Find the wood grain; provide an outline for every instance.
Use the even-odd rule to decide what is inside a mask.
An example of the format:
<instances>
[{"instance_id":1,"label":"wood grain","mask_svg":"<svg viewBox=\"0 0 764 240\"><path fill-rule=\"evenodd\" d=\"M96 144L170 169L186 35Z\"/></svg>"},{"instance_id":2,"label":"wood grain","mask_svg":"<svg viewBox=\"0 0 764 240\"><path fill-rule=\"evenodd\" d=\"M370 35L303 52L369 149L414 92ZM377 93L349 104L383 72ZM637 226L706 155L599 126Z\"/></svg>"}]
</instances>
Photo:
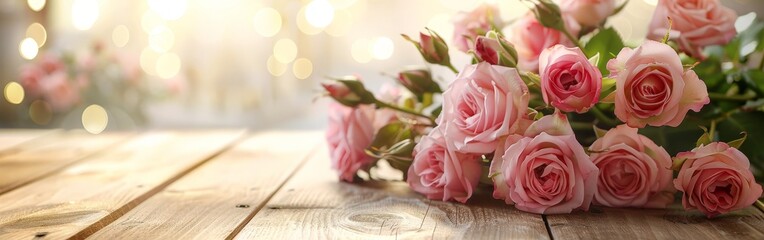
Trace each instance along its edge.
<instances>
[{"instance_id":1,"label":"wood grain","mask_svg":"<svg viewBox=\"0 0 764 240\"><path fill-rule=\"evenodd\" d=\"M35 237L44 237L50 239L80 238L98 230L197 166L224 149L242 136L243 131L212 131L188 133L150 133L144 134L106 152L77 163L55 174L0 196L0 239L27 239Z\"/></svg>"},{"instance_id":2,"label":"wood grain","mask_svg":"<svg viewBox=\"0 0 764 240\"><path fill-rule=\"evenodd\" d=\"M0 156L0 168L4 172L0 177L0 195L25 184L45 176L63 168L84 158L95 154L128 138L130 134L122 133L109 133L97 135L93 135L83 131L73 130L48 135L35 139L5 150Z\"/></svg>"},{"instance_id":3,"label":"wood grain","mask_svg":"<svg viewBox=\"0 0 764 240\"><path fill-rule=\"evenodd\" d=\"M709 219L699 212L690 212L681 210L681 205L676 205L667 210L647 209L608 208L594 207L589 213L579 212L568 215L558 215L546 216L554 239L764 239L764 214L759 210L753 207L748 208L719 216L713 219Z\"/></svg>"},{"instance_id":4,"label":"wood grain","mask_svg":"<svg viewBox=\"0 0 764 240\"><path fill-rule=\"evenodd\" d=\"M323 138L319 132L285 132L281 131L258 134L241 143L180 179L101 230L89 237L95 239L224 239L261 207L298 167Z\"/></svg>"},{"instance_id":5,"label":"wood grain","mask_svg":"<svg viewBox=\"0 0 764 240\"><path fill-rule=\"evenodd\" d=\"M489 198L486 192L481 193L467 205L447 202L430 201L411 191L405 183L377 182L370 182L359 184L350 184L338 182L336 173L330 169L330 163L326 146L322 145L319 152L309 160L244 228L236 238L241 239L303 239L416 238L450 238L479 239L492 238L504 239L513 238L529 238L540 239L549 238L541 216L523 213Z\"/></svg>"},{"instance_id":6,"label":"wood grain","mask_svg":"<svg viewBox=\"0 0 764 240\"><path fill-rule=\"evenodd\" d=\"M37 129L2 129L0 132L0 155L5 150L14 147L19 144L38 138L42 136L54 133L57 130Z\"/></svg>"}]
</instances>

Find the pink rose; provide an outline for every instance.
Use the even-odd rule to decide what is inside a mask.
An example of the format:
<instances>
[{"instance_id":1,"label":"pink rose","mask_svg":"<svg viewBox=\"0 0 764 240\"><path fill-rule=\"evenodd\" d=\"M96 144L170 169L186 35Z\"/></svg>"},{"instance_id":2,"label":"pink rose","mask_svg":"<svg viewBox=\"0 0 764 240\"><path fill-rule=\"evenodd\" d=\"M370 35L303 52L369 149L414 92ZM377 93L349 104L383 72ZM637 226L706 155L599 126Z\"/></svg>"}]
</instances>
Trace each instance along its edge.
<instances>
[{"instance_id":1,"label":"pink rose","mask_svg":"<svg viewBox=\"0 0 764 240\"><path fill-rule=\"evenodd\" d=\"M518 68L524 71L537 72L539 65L539 56L543 50L558 44L573 47L575 44L568 39L563 33L553 29L544 27L536 18L533 14L530 13L517 20L512 24L508 33L508 38L509 42L513 43L518 53ZM580 31L580 26L570 15L564 14L562 16L565 22L567 30L574 36Z\"/></svg>"},{"instance_id":2,"label":"pink rose","mask_svg":"<svg viewBox=\"0 0 764 240\"><path fill-rule=\"evenodd\" d=\"M682 202L685 209L697 209L705 214L710 218L725 213L750 206L762 195L762 187L755 180L749 168L750 164L748 159L742 152L722 142L715 142L699 147L689 152L679 153L675 158L686 159L681 168L677 177L673 182L675 187L683 193Z\"/></svg>"},{"instance_id":3,"label":"pink rose","mask_svg":"<svg viewBox=\"0 0 764 240\"><path fill-rule=\"evenodd\" d=\"M737 18L737 14L733 10L721 5L718 0L660 0L655 10L652 20L649 25L648 38L654 40L659 40L663 38L668 30L668 17L671 17L673 23L670 30L679 33L677 41L681 49L690 55L695 57L702 58L701 52L701 48L710 45L720 45L728 43L736 34L736 30L734 24Z\"/></svg>"},{"instance_id":4,"label":"pink rose","mask_svg":"<svg viewBox=\"0 0 764 240\"><path fill-rule=\"evenodd\" d=\"M498 148L490 167L490 172L493 177L494 187L493 198L504 200L508 204L513 204L520 210L540 214L550 214L569 213L576 209L588 210L595 191L597 182L598 170L586 154L583 147L579 144L572 132L565 116L561 114L557 114L544 117L530 127L525 136L516 141L510 136L503 147ZM529 136L538 130L545 130L534 136Z\"/></svg>"},{"instance_id":5,"label":"pink rose","mask_svg":"<svg viewBox=\"0 0 764 240\"><path fill-rule=\"evenodd\" d=\"M411 188L415 191L425 195L428 199L447 201L452 199L464 203L470 198L479 181L481 172L481 166L478 155L462 153L455 151L454 147L444 138L444 134L441 131L444 126L439 126L432 130L429 135L423 136L421 140L415 147L413 153L414 159L412 164L408 170L407 181Z\"/></svg>"},{"instance_id":6,"label":"pink rose","mask_svg":"<svg viewBox=\"0 0 764 240\"><path fill-rule=\"evenodd\" d=\"M338 171L340 179L348 182L352 182L355 175L358 170L372 163L374 159L366 154L365 150L372 142L374 135L374 130L372 125L374 120L374 107L371 105L360 105L356 108L352 108L333 102L329 106L329 125L326 134L326 138L329 145L330 155L332 162L332 167Z\"/></svg>"},{"instance_id":7,"label":"pink rose","mask_svg":"<svg viewBox=\"0 0 764 240\"><path fill-rule=\"evenodd\" d=\"M586 26L598 26L603 20L612 15L616 7L615 0L561 0L559 5L563 13L570 14L579 24Z\"/></svg>"},{"instance_id":8,"label":"pink rose","mask_svg":"<svg viewBox=\"0 0 764 240\"><path fill-rule=\"evenodd\" d=\"M55 112L62 112L67 111L79 103L81 99L79 94L80 88L68 79L69 77L66 72L62 70L43 77L40 81L40 85L42 92L42 96Z\"/></svg>"},{"instance_id":9,"label":"pink rose","mask_svg":"<svg viewBox=\"0 0 764 240\"><path fill-rule=\"evenodd\" d=\"M477 37L484 35L493 28L499 29L503 28L503 23L500 17L498 8L494 5L486 4L482 4L470 12L458 12L454 21L454 28L453 43L457 49L465 53L471 50Z\"/></svg>"},{"instance_id":10,"label":"pink rose","mask_svg":"<svg viewBox=\"0 0 764 240\"><path fill-rule=\"evenodd\" d=\"M443 109L439 125L450 125L453 130L448 133L447 140L453 142L458 151L472 153L489 153L494 151L500 138L516 132L522 129L523 120L527 118L526 114L528 106L529 96L528 88L521 79L516 69L492 65L486 62L481 62L474 65L468 66L462 71L443 94Z\"/></svg>"},{"instance_id":11,"label":"pink rose","mask_svg":"<svg viewBox=\"0 0 764 240\"><path fill-rule=\"evenodd\" d=\"M602 137L596 140L589 148L592 153L591 158L600 171L598 184L594 197L595 204L612 207L631 207L664 208L673 202L675 191L671 182L673 176L671 168L672 162L670 155L663 148L658 146L648 138L637 133L637 129L624 125L620 125L610 130Z\"/></svg>"},{"instance_id":12,"label":"pink rose","mask_svg":"<svg viewBox=\"0 0 764 240\"><path fill-rule=\"evenodd\" d=\"M693 70L685 70L676 52L670 46L654 41L648 40L635 50L623 48L616 58L610 60L607 65L612 77L616 78L615 114L619 119L631 127L641 128L646 125L657 126L662 126L666 125L676 127L681 123L689 110L698 111L710 101L705 84L698 77Z\"/></svg>"},{"instance_id":13,"label":"pink rose","mask_svg":"<svg viewBox=\"0 0 764 240\"><path fill-rule=\"evenodd\" d=\"M398 114L399 112L395 110L387 108L380 108L375 110L375 116L373 122L373 126L375 132L380 129L386 125L399 120ZM402 97L401 90L397 85L389 84L383 84L380 90L380 94L376 97L381 101L392 104L397 104Z\"/></svg>"},{"instance_id":14,"label":"pink rose","mask_svg":"<svg viewBox=\"0 0 764 240\"><path fill-rule=\"evenodd\" d=\"M596 103L599 101L600 92L602 85L602 76L598 68L592 65L580 49L576 48L568 48L562 45L555 45L555 46L544 50L541 54L539 60L541 82L542 96L545 102L565 112L570 112L575 111L579 113L584 113Z\"/></svg>"}]
</instances>

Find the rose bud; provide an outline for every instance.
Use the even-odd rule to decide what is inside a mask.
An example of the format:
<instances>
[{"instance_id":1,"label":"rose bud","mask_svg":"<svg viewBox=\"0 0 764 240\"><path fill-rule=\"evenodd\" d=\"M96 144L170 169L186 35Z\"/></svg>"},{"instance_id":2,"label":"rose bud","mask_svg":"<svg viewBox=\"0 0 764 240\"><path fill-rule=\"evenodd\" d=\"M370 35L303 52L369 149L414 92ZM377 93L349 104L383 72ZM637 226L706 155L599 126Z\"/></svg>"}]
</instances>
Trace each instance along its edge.
<instances>
[{"instance_id":1,"label":"rose bud","mask_svg":"<svg viewBox=\"0 0 764 240\"><path fill-rule=\"evenodd\" d=\"M399 83L416 95L420 96L424 93L438 93L442 92L440 87L432 78L430 71L426 69L414 69L410 70L407 70L400 72L398 77Z\"/></svg>"},{"instance_id":2,"label":"rose bud","mask_svg":"<svg viewBox=\"0 0 764 240\"><path fill-rule=\"evenodd\" d=\"M517 20L511 25L507 34L507 40L513 44L518 54L518 68L524 71L537 72L539 65L539 56L543 50L558 44L560 44L571 47L576 45L561 32L544 26L535 18L533 14L527 14ZM580 30L580 25L568 15L564 15L566 28L572 35L577 35Z\"/></svg>"},{"instance_id":3,"label":"rose bud","mask_svg":"<svg viewBox=\"0 0 764 240\"><path fill-rule=\"evenodd\" d=\"M555 45L555 46L544 50L540 55L539 60L542 96L545 102L565 112L573 112L584 113L598 102L602 85L602 76L598 68L590 63L582 51L578 48L569 48L562 45Z\"/></svg>"},{"instance_id":4,"label":"rose bud","mask_svg":"<svg viewBox=\"0 0 764 240\"><path fill-rule=\"evenodd\" d=\"M482 4L470 12L460 12L455 16L454 25L453 43L456 47L459 50L466 53L471 50L470 47L474 47L477 36L482 36L492 29L503 29L503 23L500 17L499 10L496 5L486 4Z\"/></svg>"},{"instance_id":5,"label":"rose bud","mask_svg":"<svg viewBox=\"0 0 764 240\"><path fill-rule=\"evenodd\" d=\"M672 184L671 157L665 149L657 145L650 139L638 133L636 128L631 128L625 125L620 125L615 128L609 130L589 147L592 161L600 170L599 179L594 197L595 204L611 207L631 207L654 208L664 208L673 202L675 191Z\"/></svg>"},{"instance_id":6,"label":"rose bud","mask_svg":"<svg viewBox=\"0 0 764 240\"><path fill-rule=\"evenodd\" d=\"M679 32L677 42L681 50L685 52L689 55L698 58L703 58L700 48L711 45L720 45L727 44L737 33L734 24L737 18L735 11L722 5L718 0L712 0L700 1L700 3L696 0L660 0L657 5L650 23L647 38L653 40L660 41L669 29L668 16L673 20L670 28L672 32Z\"/></svg>"},{"instance_id":7,"label":"rose bud","mask_svg":"<svg viewBox=\"0 0 764 240\"><path fill-rule=\"evenodd\" d=\"M545 27L553 29L560 31L564 31L566 26L565 25L560 8L560 7L553 2L549 0L537 0L538 3L535 4L535 8L532 11L537 20Z\"/></svg>"},{"instance_id":8,"label":"rose bud","mask_svg":"<svg viewBox=\"0 0 764 240\"><path fill-rule=\"evenodd\" d=\"M420 42L415 41L408 36L404 34L401 35L409 42L413 43L425 60L430 63L437 64L445 66L451 66L450 59L448 52L448 47L443 38L432 30L428 29L427 28L428 34L420 33Z\"/></svg>"},{"instance_id":9,"label":"rose bud","mask_svg":"<svg viewBox=\"0 0 764 240\"><path fill-rule=\"evenodd\" d=\"M475 48L475 53L481 61L485 61L493 65L497 65L516 68L517 60L517 52L514 48L514 46L503 37L498 34L494 31L492 31L483 36L479 36L476 41Z\"/></svg>"},{"instance_id":10,"label":"rose bud","mask_svg":"<svg viewBox=\"0 0 764 240\"><path fill-rule=\"evenodd\" d=\"M354 107L360 104L371 104L377 102L373 94L364 88L363 84L357 78L346 78L344 79L334 79L321 83L322 87L325 89L327 94L338 102L349 107Z\"/></svg>"},{"instance_id":11,"label":"rose bud","mask_svg":"<svg viewBox=\"0 0 764 240\"><path fill-rule=\"evenodd\" d=\"M443 131L448 126L438 126L431 131L428 135L422 137L420 141L415 147L413 151L413 160L412 164L408 170L407 181L410 187L415 191L425 195L428 199L443 200L441 201L455 200L464 204L470 198L477 187L482 170L479 155L459 152L447 141Z\"/></svg>"},{"instance_id":12,"label":"rose bud","mask_svg":"<svg viewBox=\"0 0 764 240\"><path fill-rule=\"evenodd\" d=\"M718 215L750 206L762 195L762 187L755 180L750 170L750 161L743 153L723 142L713 142L707 145L696 148L689 152L680 152L675 158L685 160L673 182L676 189L682 192L682 203L685 209L698 209L710 218Z\"/></svg>"},{"instance_id":13,"label":"rose bud","mask_svg":"<svg viewBox=\"0 0 764 240\"><path fill-rule=\"evenodd\" d=\"M622 121L631 127L641 128L647 125L654 126L678 126L684 119L689 109L697 112L710 101L705 84L693 70L685 70L677 53L668 45L650 40L646 40L641 46L635 49L623 48L616 58L610 60L607 65L612 77L616 78L615 105L615 115Z\"/></svg>"},{"instance_id":14,"label":"rose bud","mask_svg":"<svg viewBox=\"0 0 764 240\"><path fill-rule=\"evenodd\" d=\"M340 180L348 182L352 182L357 171L371 164L375 159L365 153L366 148L372 143L375 130L373 126L375 115L374 107L370 105L363 105L353 108L341 105L333 102L329 106L329 124L326 134L326 139L329 146L332 168L338 171Z\"/></svg>"},{"instance_id":15,"label":"rose bud","mask_svg":"<svg viewBox=\"0 0 764 240\"><path fill-rule=\"evenodd\" d=\"M596 27L614 12L616 7L615 0L562 0L560 3L560 7L564 13L569 14L574 17L577 22L584 26Z\"/></svg>"}]
</instances>

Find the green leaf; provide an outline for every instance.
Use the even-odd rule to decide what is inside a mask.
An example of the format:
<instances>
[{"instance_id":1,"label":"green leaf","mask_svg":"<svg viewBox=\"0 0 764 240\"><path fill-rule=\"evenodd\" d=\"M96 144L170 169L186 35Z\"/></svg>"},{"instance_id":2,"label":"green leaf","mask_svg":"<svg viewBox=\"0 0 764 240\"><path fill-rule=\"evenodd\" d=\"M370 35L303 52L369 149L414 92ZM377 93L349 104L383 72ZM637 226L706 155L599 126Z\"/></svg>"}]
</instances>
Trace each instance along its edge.
<instances>
[{"instance_id":1,"label":"green leaf","mask_svg":"<svg viewBox=\"0 0 764 240\"><path fill-rule=\"evenodd\" d=\"M612 27L611 27L600 30L586 43L584 51L587 56L594 56L599 54L600 58L597 65L603 76L607 76L609 72L606 67L609 60L613 58L613 56L618 54L621 50L625 46L621 37Z\"/></svg>"},{"instance_id":2,"label":"green leaf","mask_svg":"<svg viewBox=\"0 0 764 240\"><path fill-rule=\"evenodd\" d=\"M738 148L739 149L745 141L747 137L747 133L745 132L741 132L742 137L738 139L731 141L727 143L730 147Z\"/></svg>"},{"instance_id":3,"label":"green leaf","mask_svg":"<svg viewBox=\"0 0 764 240\"><path fill-rule=\"evenodd\" d=\"M696 142L696 147L698 147L702 145L706 145L712 142L712 137L706 127L700 126L700 128L704 131L703 135L700 136Z\"/></svg>"},{"instance_id":4,"label":"green leaf","mask_svg":"<svg viewBox=\"0 0 764 240\"><path fill-rule=\"evenodd\" d=\"M764 138L764 112L754 111L756 112L741 112L730 115L730 117L718 124L717 129L720 140L725 140L738 139L741 132L747 132L747 137L758 141ZM749 159L755 170L754 173L760 181L764 179L764 149L759 141L754 143L743 144L738 149L744 153Z\"/></svg>"},{"instance_id":5,"label":"green leaf","mask_svg":"<svg viewBox=\"0 0 764 240\"><path fill-rule=\"evenodd\" d=\"M763 71L759 69L750 69L750 70L743 72L742 77L744 83L752 89L759 95L764 95L764 71Z\"/></svg>"},{"instance_id":6,"label":"green leaf","mask_svg":"<svg viewBox=\"0 0 764 240\"><path fill-rule=\"evenodd\" d=\"M379 155L388 151L395 144L400 142L405 139L410 139L412 136L412 131L410 127L405 123L396 121L387 125L383 126L377 133L369 148L373 152Z\"/></svg>"},{"instance_id":7,"label":"green leaf","mask_svg":"<svg viewBox=\"0 0 764 240\"><path fill-rule=\"evenodd\" d=\"M704 60L694 67L693 69L697 74L705 83L708 89L715 89L724 82L725 76L722 70L721 63L718 58L712 56Z\"/></svg>"}]
</instances>

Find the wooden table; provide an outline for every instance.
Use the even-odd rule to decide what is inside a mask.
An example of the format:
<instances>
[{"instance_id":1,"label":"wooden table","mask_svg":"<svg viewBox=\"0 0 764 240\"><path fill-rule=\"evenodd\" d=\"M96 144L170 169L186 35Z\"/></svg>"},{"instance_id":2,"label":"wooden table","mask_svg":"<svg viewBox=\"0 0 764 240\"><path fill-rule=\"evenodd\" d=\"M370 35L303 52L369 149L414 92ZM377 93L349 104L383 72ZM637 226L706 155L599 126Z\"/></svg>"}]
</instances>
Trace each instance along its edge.
<instances>
[{"instance_id":1,"label":"wooden table","mask_svg":"<svg viewBox=\"0 0 764 240\"><path fill-rule=\"evenodd\" d=\"M410 190L404 183L370 182L359 184L340 183L330 166L322 132L300 132L278 131L254 133L236 130L178 132L110 133L94 135L72 130L0 130L0 239L298 239L336 238L423 239L505 239L509 238L558 239L764 239L764 214L754 206L710 220L699 213L679 211L677 207L666 210L616 209L595 207L589 212L546 216L524 213L491 198L483 191L467 205L427 200Z\"/></svg>"}]
</instances>

